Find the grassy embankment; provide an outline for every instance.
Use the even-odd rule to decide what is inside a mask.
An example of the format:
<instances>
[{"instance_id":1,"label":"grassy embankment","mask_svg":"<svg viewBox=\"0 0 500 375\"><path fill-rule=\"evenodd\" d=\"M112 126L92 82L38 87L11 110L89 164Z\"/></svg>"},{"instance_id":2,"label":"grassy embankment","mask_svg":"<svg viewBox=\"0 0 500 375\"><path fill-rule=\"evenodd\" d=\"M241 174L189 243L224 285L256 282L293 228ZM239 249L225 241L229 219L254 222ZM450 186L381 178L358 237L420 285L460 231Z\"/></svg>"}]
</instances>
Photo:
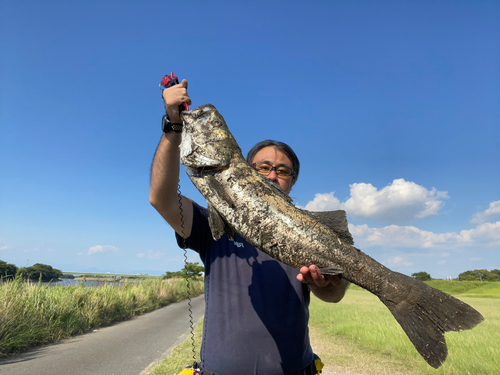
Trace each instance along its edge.
<instances>
[{"instance_id":1,"label":"grassy embankment","mask_svg":"<svg viewBox=\"0 0 500 375\"><path fill-rule=\"evenodd\" d=\"M163 280L157 279L139 282L126 283L122 286L105 285L97 288L88 288L83 285L77 286L42 286L17 281L0 284L0 356L16 353L30 347L52 342L133 317L183 299L187 298L186 280L173 279ZM203 281L190 281L191 296L203 294Z\"/></svg>"},{"instance_id":2,"label":"grassy embankment","mask_svg":"<svg viewBox=\"0 0 500 375\"><path fill-rule=\"evenodd\" d=\"M314 348L326 363L360 374L387 374L391 373L416 374L500 374L500 298L500 283L472 282L449 282L442 280L428 282L432 286L451 294L475 308L484 316L486 320L473 329L461 332L450 332L445 335L448 348L448 357L444 364L437 370L431 367L422 359L392 315L374 295L360 288L352 288L341 303L332 306L314 299L311 306L311 330L318 345ZM333 351L328 345L336 340L340 340L355 350L340 353Z\"/></svg>"},{"instance_id":3,"label":"grassy embankment","mask_svg":"<svg viewBox=\"0 0 500 375\"><path fill-rule=\"evenodd\" d=\"M447 333L448 357L444 364L437 370L431 367L422 359L391 314L375 295L353 285L341 303L333 305L325 303L313 297L310 309L311 314L310 327L313 348L326 364L324 374L342 373L353 374L500 374L500 295L500 283L472 282L451 282L435 280L430 285L451 294L469 304L485 316L485 321L470 331ZM180 372L182 366L192 363L191 341L187 340L172 352L152 374L157 375L169 375ZM201 340L199 335L195 343L199 346Z\"/></svg>"}]
</instances>

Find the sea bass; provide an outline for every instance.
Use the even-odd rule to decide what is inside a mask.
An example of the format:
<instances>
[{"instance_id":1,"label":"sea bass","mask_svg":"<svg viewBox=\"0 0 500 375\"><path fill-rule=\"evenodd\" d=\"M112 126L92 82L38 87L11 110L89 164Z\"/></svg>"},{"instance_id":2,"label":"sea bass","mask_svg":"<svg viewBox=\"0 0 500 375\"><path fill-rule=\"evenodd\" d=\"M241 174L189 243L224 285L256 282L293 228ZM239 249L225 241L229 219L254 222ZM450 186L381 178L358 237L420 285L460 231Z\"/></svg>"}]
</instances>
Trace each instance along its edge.
<instances>
[{"instance_id":1,"label":"sea bass","mask_svg":"<svg viewBox=\"0 0 500 375\"><path fill-rule=\"evenodd\" d=\"M484 320L481 314L465 303L420 281L400 273L392 271L353 246L353 241L348 229L345 211L323 212L312 212L297 208L292 203L292 199L277 185L261 175L247 164L236 141L230 132L223 118L213 105L207 104L180 115L184 125L180 148L181 160L191 180L207 201L209 212L209 222L213 237L217 241L224 233L231 239L236 232L252 245L281 262L299 269L303 266L317 265L324 275L339 275L349 281L375 294L391 312L420 354L432 367L438 368L445 360L448 353L443 332L469 330Z\"/></svg>"}]
</instances>

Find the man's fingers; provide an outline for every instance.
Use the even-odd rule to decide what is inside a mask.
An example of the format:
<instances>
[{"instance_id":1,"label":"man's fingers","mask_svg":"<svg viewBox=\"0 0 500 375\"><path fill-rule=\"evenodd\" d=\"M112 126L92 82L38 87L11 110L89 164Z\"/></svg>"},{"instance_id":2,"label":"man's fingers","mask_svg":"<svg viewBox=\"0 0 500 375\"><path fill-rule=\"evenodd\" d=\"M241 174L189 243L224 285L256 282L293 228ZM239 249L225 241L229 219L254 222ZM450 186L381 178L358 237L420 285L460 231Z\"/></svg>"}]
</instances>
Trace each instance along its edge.
<instances>
[{"instance_id":1,"label":"man's fingers","mask_svg":"<svg viewBox=\"0 0 500 375\"><path fill-rule=\"evenodd\" d=\"M300 272L298 276L297 277L300 282L309 284L312 280L311 276L310 275L308 267L303 267L298 271Z\"/></svg>"},{"instance_id":2,"label":"man's fingers","mask_svg":"<svg viewBox=\"0 0 500 375\"><path fill-rule=\"evenodd\" d=\"M297 278L303 283L312 284L322 287L325 286L329 283L329 279L323 276L320 271L318 267L312 265L309 267L303 267L299 270L301 278Z\"/></svg>"}]
</instances>

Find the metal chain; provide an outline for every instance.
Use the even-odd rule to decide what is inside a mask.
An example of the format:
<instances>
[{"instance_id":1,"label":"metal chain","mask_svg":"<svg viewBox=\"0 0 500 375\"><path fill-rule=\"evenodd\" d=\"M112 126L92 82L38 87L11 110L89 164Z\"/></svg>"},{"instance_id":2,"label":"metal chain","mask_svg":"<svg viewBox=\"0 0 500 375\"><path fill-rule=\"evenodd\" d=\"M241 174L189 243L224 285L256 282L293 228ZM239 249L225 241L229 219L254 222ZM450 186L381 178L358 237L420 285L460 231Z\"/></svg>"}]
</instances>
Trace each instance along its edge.
<instances>
[{"instance_id":1,"label":"metal chain","mask_svg":"<svg viewBox=\"0 0 500 375\"><path fill-rule=\"evenodd\" d=\"M189 318L190 324L190 332L192 344L192 348L193 358L194 362L196 362L195 337L194 339L194 327L192 311L191 297L190 280L186 272L186 280L187 290ZM181 188L179 179L178 188L178 196L180 213L181 227L181 233L183 240L184 261L186 270L187 272L187 250L185 234L184 218L182 204Z\"/></svg>"}]
</instances>

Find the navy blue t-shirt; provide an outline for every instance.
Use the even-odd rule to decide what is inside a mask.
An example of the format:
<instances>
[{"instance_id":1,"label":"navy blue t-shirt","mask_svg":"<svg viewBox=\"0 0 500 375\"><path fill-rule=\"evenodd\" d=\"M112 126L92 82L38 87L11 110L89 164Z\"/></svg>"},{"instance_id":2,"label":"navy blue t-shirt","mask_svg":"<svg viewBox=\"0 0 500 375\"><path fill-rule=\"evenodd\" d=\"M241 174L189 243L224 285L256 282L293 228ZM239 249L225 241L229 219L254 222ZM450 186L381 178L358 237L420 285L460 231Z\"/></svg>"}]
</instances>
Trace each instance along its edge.
<instances>
[{"instance_id":1,"label":"navy blue t-shirt","mask_svg":"<svg viewBox=\"0 0 500 375\"><path fill-rule=\"evenodd\" d=\"M275 260L251 245L236 234L233 242L224 235L217 241L213 240L208 223L208 210L193 203L193 224L190 238L186 242L186 246L198 252L205 267L205 299L206 303L201 352L201 367L220 375L291 375L308 366L313 360L313 353L310 345L308 328L310 292L309 287L297 281L298 270ZM177 242L181 248L184 241L177 234Z\"/></svg>"}]
</instances>

